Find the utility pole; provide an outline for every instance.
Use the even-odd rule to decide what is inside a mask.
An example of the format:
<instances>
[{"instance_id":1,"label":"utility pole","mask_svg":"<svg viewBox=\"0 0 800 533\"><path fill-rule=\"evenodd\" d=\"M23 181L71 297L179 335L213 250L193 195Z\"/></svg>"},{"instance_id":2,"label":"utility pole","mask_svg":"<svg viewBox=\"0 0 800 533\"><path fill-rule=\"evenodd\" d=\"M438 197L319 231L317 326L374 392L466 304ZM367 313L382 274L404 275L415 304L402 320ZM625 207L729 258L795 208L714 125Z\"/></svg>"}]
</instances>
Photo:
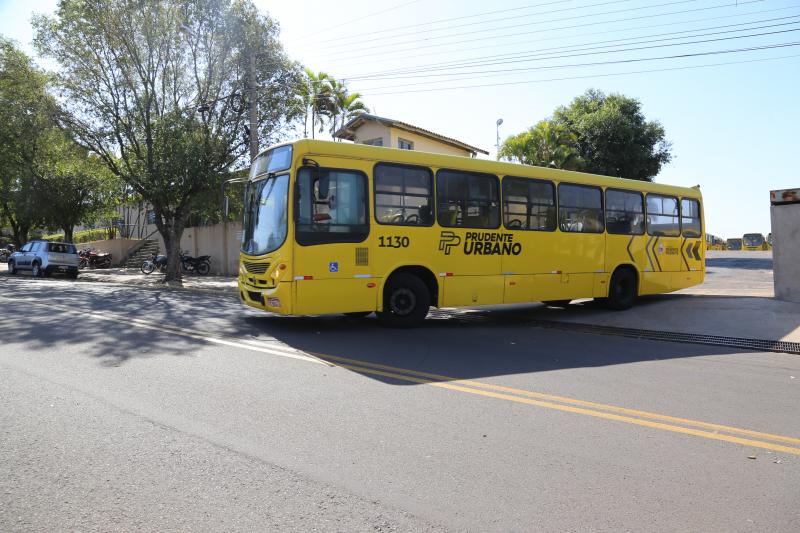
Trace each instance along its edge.
<instances>
[{"instance_id":1,"label":"utility pole","mask_svg":"<svg viewBox=\"0 0 800 533\"><path fill-rule=\"evenodd\" d=\"M500 143L499 126L503 124L503 120L504 119L500 118L496 120L496 156L500 155L499 154L500 148Z\"/></svg>"},{"instance_id":2,"label":"utility pole","mask_svg":"<svg viewBox=\"0 0 800 533\"><path fill-rule=\"evenodd\" d=\"M257 94L256 71L256 54L251 50L249 58L249 71L248 82L249 104L249 142L251 162L255 159L258 153L258 149L259 145L258 141L257 110Z\"/></svg>"}]
</instances>

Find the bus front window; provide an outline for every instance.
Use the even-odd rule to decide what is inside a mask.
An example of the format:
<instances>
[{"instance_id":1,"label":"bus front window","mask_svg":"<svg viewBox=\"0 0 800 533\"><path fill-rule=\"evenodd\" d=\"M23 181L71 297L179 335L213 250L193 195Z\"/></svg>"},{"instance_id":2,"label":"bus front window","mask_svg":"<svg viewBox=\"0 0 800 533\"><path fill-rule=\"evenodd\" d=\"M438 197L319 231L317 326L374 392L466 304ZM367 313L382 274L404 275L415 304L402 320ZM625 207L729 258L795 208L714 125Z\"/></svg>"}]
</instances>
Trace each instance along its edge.
<instances>
[{"instance_id":1,"label":"bus front window","mask_svg":"<svg viewBox=\"0 0 800 533\"><path fill-rule=\"evenodd\" d=\"M762 234L744 234L743 239L744 245L750 247L755 247L762 246L764 242L764 238Z\"/></svg>"},{"instance_id":2,"label":"bus front window","mask_svg":"<svg viewBox=\"0 0 800 533\"><path fill-rule=\"evenodd\" d=\"M242 249L244 253L251 255L263 255L273 251L280 247L286 239L288 223L288 192L289 174L284 174L248 183L245 196Z\"/></svg>"}]
</instances>

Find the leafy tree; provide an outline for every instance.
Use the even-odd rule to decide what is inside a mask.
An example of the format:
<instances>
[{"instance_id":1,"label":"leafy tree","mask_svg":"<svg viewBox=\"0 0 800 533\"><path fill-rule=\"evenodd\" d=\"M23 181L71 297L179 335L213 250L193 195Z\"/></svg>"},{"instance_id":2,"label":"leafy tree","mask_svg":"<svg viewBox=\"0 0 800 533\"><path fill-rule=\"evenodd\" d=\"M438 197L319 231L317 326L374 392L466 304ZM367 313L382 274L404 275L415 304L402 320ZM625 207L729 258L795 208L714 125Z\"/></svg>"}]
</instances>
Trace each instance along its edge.
<instances>
[{"instance_id":1,"label":"leafy tree","mask_svg":"<svg viewBox=\"0 0 800 533\"><path fill-rule=\"evenodd\" d=\"M566 107L562 106L555 111L553 120L575 135L577 150L583 162L583 170L593 173L647 181L651 181L671 159L671 144L666 140L663 126L658 121L647 121L641 110L641 104L638 100L619 94L606 95L599 91L590 89L584 94L576 98Z\"/></svg>"},{"instance_id":2,"label":"leafy tree","mask_svg":"<svg viewBox=\"0 0 800 533\"><path fill-rule=\"evenodd\" d=\"M56 15L35 17L36 45L41 54L56 60L61 68L58 80L67 110L60 119L82 145L97 155L111 171L154 208L156 226L164 240L168 258L166 281L180 281L179 257L181 236L196 199L217 186L220 177L245 156L248 148L245 127L247 116L246 90L250 81L263 85L259 97L269 99L272 107L259 116L259 134L267 142L274 138L291 113L289 104L296 86L296 67L288 61L277 38L278 26L268 17L260 14L248 0L94 0L61 0ZM256 79L249 79L250 58L256 56Z\"/></svg>"},{"instance_id":3,"label":"leafy tree","mask_svg":"<svg viewBox=\"0 0 800 533\"><path fill-rule=\"evenodd\" d=\"M523 164L571 170L578 170L581 166L581 161L576 148L577 137L564 127L549 120L542 120L525 132L509 137L503 144L498 154L498 158L504 157L510 160L515 160Z\"/></svg>"},{"instance_id":4,"label":"leafy tree","mask_svg":"<svg viewBox=\"0 0 800 533\"><path fill-rule=\"evenodd\" d=\"M15 244L19 246L28 240L29 231L42 223L42 213L37 204L36 195L39 188L39 174L36 167L40 164L42 147L46 146L42 136L52 127L55 103L46 91L47 77L32 65L31 60L8 40L0 38L0 125L0 209L3 218L11 228Z\"/></svg>"},{"instance_id":5,"label":"leafy tree","mask_svg":"<svg viewBox=\"0 0 800 533\"><path fill-rule=\"evenodd\" d=\"M89 153L59 131L53 131L46 148L36 195L46 225L63 229L65 242L73 242L73 231L75 226L82 223L88 224L93 223L102 217L110 216L113 205L122 190L118 180L99 157Z\"/></svg>"}]
</instances>

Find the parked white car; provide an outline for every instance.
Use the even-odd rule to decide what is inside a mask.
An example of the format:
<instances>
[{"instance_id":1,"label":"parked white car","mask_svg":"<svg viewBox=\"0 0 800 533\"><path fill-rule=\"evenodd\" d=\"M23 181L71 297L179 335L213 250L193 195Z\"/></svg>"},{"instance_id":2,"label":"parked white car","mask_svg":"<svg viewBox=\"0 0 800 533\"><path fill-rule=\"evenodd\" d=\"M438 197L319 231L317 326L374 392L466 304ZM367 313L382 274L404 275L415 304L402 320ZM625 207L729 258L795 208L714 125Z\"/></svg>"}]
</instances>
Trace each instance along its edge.
<instances>
[{"instance_id":1,"label":"parked white car","mask_svg":"<svg viewBox=\"0 0 800 533\"><path fill-rule=\"evenodd\" d=\"M54 273L62 273L73 279L77 278L78 272L79 257L75 245L68 243L50 242L39 240L34 240L25 244L19 251L12 254L8 260L8 272L13 275L22 270L30 270L34 277L46 277Z\"/></svg>"}]
</instances>

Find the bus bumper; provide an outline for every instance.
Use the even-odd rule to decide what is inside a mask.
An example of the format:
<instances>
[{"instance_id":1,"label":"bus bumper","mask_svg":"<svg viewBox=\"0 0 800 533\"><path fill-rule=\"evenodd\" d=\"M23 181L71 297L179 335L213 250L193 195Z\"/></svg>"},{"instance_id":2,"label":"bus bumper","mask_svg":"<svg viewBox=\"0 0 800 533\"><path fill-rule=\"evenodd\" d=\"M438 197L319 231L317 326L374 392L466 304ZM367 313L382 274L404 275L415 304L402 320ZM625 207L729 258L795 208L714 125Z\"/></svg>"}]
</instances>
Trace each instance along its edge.
<instances>
[{"instance_id":1,"label":"bus bumper","mask_svg":"<svg viewBox=\"0 0 800 533\"><path fill-rule=\"evenodd\" d=\"M286 315L292 314L292 302L293 282L279 282L276 286L271 288L255 287L245 283L239 282L239 293L241 301L251 307L270 312Z\"/></svg>"}]
</instances>

